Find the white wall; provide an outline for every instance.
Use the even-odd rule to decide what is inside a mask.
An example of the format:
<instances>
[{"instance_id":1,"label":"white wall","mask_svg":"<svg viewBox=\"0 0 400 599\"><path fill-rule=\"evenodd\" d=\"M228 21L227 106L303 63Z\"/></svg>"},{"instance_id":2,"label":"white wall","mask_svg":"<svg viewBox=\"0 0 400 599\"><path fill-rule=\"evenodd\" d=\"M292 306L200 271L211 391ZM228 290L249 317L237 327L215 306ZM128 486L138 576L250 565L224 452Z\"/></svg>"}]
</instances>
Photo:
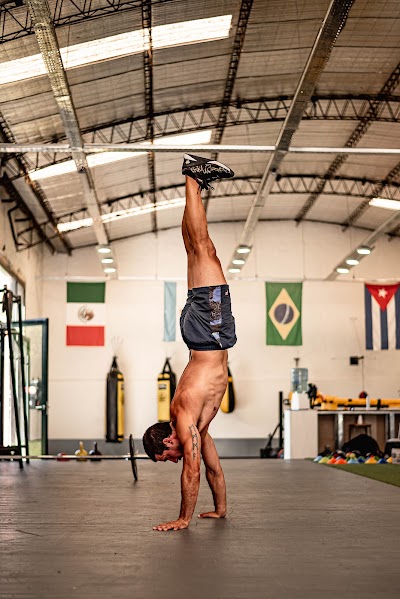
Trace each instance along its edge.
<instances>
[{"instance_id":1,"label":"white wall","mask_svg":"<svg viewBox=\"0 0 400 599\"><path fill-rule=\"evenodd\" d=\"M298 227L291 223L265 223L258 225L255 248L242 274L243 279L230 281L233 308L237 324L238 343L230 352L230 363L237 392L237 408L230 416L219 412L210 429L215 438L236 438L265 437L277 423L277 396L279 390L289 392L289 379L295 356L300 358L300 365L309 368L310 378L322 392L355 396L365 387L371 395L392 397L400 394L400 351L366 352L364 346L363 282L327 282L322 280L336 264L364 235L356 231L341 232L339 227L306 223ZM43 316L50 317L50 438L100 438L104 436L104 410L105 378L110 366L116 338L123 340L117 352L126 383L126 431L139 438L147 426L156 421L156 378L166 356L172 356L174 370L180 375L187 361L188 352L178 333L177 343L163 343L163 279L178 280L178 311L184 306L186 292L186 264L179 228L154 235L150 234L114 244L120 279L107 282L107 342L105 348L74 348L65 346L66 280L78 277L101 278L102 273L94 247L78 251L71 257L61 255L45 260L42 280ZM273 347L265 345L265 280L303 280L303 347ZM352 276L373 280L386 277L400 279L400 242L383 239L373 254L352 271ZM243 225L210 225L210 230L223 265L228 263ZM349 366L349 355L365 355L365 384L361 379L361 367Z\"/></svg>"},{"instance_id":2,"label":"white wall","mask_svg":"<svg viewBox=\"0 0 400 599\"><path fill-rule=\"evenodd\" d=\"M39 317L42 311L41 300L41 295L42 287L38 278L41 273L43 254L48 254L48 251L40 246L21 252L17 252L12 237L7 217L7 212L9 205L0 203L0 262L6 270L10 270L16 273L20 279L24 282L25 288L26 318L32 318ZM4 197L4 192L1 190L1 197Z\"/></svg>"}]
</instances>

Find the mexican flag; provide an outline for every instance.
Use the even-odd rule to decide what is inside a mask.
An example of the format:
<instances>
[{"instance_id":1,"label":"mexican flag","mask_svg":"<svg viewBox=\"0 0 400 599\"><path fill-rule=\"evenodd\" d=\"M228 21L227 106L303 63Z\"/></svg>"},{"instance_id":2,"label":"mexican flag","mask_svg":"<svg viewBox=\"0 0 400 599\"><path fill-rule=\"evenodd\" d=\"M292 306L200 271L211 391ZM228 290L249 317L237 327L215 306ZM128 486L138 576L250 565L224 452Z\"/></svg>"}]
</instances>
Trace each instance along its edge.
<instances>
[{"instance_id":1,"label":"mexican flag","mask_svg":"<svg viewBox=\"0 0 400 599\"><path fill-rule=\"evenodd\" d=\"M302 324L301 320L302 304L302 283L266 283L267 321L267 345L280 345L295 346L302 345Z\"/></svg>"},{"instance_id":2,"label":"mexican flag","mask_svg":"<svg viewBox=\"0 0 400 599\"><path fill-rule=\"evenodd\" d=\"M104 346L105 332L105 283L77 283L67 282L67 313L66 342L67 346Z\"/></svg>"}]
</instances>

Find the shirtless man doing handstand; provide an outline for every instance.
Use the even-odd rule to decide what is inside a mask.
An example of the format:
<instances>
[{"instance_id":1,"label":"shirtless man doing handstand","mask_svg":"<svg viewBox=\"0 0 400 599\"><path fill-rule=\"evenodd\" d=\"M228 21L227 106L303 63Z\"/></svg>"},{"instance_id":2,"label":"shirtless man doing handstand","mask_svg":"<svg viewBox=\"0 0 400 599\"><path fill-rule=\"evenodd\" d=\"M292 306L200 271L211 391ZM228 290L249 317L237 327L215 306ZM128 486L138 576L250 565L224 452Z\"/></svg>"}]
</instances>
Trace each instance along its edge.
<instances>
[{"instance_id":1,"label":"shirtless man doing handstand","mask_svg":"<svg viewBox=\"0 0 400 599\"><path fill-rule=\"evenodd\" d=\"M183 467L181 479L181 509L178 519L155 526L154 530L163 531L184 529L188 527L193 515L199 491L201 455L205 464L207 480L213 495L215 511L199 514L203 518L223 518L226 514L226 489L224 476L214 443L208 431L209 425L217 413L227 386L228 375L227 366L227 349L236 344L235 323L232 315L229 289L213 244L208 233L206 214L201 197L201 189L208 189L210 181L233 177L233 171L220 162L185 154L182 171L186 178L186 203L182 224L182 233L188 261L188 297L180 319L182 338L190 350L190 360L181 377L171 406L171 423L155 423L144 433L143 442L146 453L154 461L170 461L177 463L183 456Z\"/></svg>"}]
</instances>

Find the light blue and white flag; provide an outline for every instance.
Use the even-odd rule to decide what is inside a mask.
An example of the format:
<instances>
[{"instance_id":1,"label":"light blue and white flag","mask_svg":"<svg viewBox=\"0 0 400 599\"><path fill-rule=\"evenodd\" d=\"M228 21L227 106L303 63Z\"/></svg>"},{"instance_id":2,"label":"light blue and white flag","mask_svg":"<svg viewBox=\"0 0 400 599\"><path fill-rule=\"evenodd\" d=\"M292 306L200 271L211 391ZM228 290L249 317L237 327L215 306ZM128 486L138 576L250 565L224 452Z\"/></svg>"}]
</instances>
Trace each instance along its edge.
<instances>
[{"instance_id":1,"label":"light blue and white flag","mask_svg":"<svg viewBox=\"0 0 400 599\"><path fill-rule=\"evenodd\" d=\"M365 316L366 350L377 350L400 349L400 283L389 285L379 285L365 284Z\"/></svg>"},{"instance_id":2,"label":"light blue and white flag","mask_svg":"<svg viewBox=\"0 0 400 599\"><path fill-rule=\"evenodd\" d=\"M176 282L164 282L164 341L170 342L176 340Z\"/></svg>"}]
</instances>

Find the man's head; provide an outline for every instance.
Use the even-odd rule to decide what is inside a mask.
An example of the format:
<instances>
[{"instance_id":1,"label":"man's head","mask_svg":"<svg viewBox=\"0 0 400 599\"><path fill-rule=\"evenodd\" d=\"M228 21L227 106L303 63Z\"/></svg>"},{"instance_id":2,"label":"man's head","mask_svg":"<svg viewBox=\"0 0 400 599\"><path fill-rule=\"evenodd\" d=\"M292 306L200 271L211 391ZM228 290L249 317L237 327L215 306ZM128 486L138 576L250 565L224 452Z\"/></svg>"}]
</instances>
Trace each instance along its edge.
<instances>
[{"instance_id":1,"label":"man's head","mask_svg":"<svg viewBox=\"0 0 400 599\"><path fill-rule=\"evenodd\" d=\"M161 461L171 461L175 463L183 457L183 450L175 430L171 427L170 423L156 423L147 429L143 437L143 445L146 453L154 462Z\"/></svg>"}]
</instances>

